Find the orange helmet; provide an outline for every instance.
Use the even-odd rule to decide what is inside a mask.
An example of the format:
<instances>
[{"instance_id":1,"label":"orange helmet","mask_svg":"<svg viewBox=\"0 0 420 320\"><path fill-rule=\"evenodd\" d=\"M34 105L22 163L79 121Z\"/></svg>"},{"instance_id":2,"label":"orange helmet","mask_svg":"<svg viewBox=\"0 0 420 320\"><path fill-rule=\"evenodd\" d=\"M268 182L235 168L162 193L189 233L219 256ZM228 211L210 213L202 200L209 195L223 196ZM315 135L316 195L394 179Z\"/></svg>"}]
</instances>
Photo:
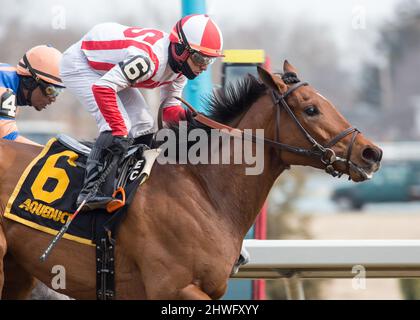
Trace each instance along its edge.
<instances>
[{"instance_id":1,"label":"orange helmet","mask_svg":"<svg viewBox=\"0 0 420 320\"><path fill-rule=\"evenodd\" d=\"M60 62L62 55L60 51L50 46L44 45L40 45L34 47L27 51L23 57L19 62L17 66L17 72L19 75L32 77L38 82L40 79L50 84L61 87L64 87L63 83L59 76L59 68Z\"/></svg>"}]
</instances>

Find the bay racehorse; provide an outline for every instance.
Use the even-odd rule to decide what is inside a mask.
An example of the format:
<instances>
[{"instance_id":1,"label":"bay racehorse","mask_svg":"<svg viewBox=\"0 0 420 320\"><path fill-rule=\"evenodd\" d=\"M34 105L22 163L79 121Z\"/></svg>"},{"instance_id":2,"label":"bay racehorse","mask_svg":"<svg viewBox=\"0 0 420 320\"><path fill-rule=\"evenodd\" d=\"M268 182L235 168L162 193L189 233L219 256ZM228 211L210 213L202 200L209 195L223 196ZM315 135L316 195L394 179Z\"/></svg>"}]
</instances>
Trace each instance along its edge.
<instances>
[{"instance_id":1,"label":"bay racehorse","mask_svg":"<svg viewBox=\"0 0 420 320\"><path fill-rule=\"evenodd\" d=\"M260 81L251 77L223 92L219 92L211 98L209 118L238 129L264 129L264 169L260 175L245 175L246 164L215 165L209 164L185 164L165 165L155 164L150 179L137 192L117 235L116 254L116 299L217 299L223 296L233 266L239 254L244 237L254 222L275 181L283 171L292 165L301 165L324 169L332 175L347 174L355 182L366 180L379 168L382 151L348 123L332 104L312 87L298 80L294 67L285 61L283 75L273 74L259 68ZM76 299L96 299L95 249L63 238L45 263L40 262L39 257L51 240L52 236L2 217L0 232L0 291L6 299L26 298L31 291L35 278L51 287L52 267L56 265L65 266L66 288L60 292ZM0 144L0 208L2 213L19 178L32 159L42 150L38 147L3 140ZM198 122L193 120L191 126L203 126Z\"/></svg>"}]
</instances>

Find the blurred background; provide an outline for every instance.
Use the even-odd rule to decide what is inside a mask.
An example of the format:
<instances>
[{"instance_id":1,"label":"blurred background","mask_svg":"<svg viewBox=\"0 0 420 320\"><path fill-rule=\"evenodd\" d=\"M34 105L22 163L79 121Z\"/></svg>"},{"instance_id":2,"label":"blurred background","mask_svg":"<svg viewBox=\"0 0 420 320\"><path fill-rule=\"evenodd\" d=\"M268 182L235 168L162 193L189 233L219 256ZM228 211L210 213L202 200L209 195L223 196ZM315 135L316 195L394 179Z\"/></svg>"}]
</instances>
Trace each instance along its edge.
<instances>
[{"instance_id":1,"label":"blurred background","mask_svg":"<svg viewBox=\"0 0 420 320\"><path fill-rule=\"evenodd\" d=\"M368 137L384 149L384 163L381 171L369 182L358 184L333 178L320 171L308 168L294 168L283 174L272 191L268 203L268 239L420 239L420 165L420 93L419 75L420 67L420 0L385 0L378 2L363 0L296 0L292 2L273 0L207 0L207 11L224 32L224 49L263 49L270 58L273 71L281 71L283 60L288 59L299 71L300 78L307 81L333 102L348 120ZM181 14L181 2L173 0L150 1L128 0L115 1L93 0L81 2L56 1L2 0L2 7L8 10L0 10L0 61L14 65L30 47L40 44L50 44L62 51L81 38L91 27L100 22L113 21L132 26L151 27L169 32ZM48 110L39 113L32 108L20 108L17 120L21 133L41 142L58 132L66 133L80 139L94 139L97 134L96 124L91 117L69 93L64 92ZM352 289L351 280L317 280L305 281L307 298L320 299L395 299L420 298L415 280L368 280L365 290ZM281 281L267 281L267 299L284 299ZM222 67L219 61L212 66L212 78L215 88L220 87ZM143 91L151 106L158 107L158 90Z\"/></svg>"}]
</instances>

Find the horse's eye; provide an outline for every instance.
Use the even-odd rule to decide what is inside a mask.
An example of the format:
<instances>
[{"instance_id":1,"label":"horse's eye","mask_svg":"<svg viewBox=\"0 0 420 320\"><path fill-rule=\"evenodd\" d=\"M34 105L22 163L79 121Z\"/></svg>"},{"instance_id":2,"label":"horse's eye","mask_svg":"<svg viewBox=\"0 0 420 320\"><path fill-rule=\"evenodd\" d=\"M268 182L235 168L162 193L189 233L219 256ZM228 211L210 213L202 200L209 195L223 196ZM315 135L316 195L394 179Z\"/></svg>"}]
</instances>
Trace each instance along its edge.
<instances>
[{"instance_id":1,"label":"horse's eye","mask_svg":"<svg viewBox=\"0 0 420 320\"><path fill-rule=\"evenodd\" d=\"M315 116L319 114L319 110L314 106L310 106L306 108L305 108L304 112L309 116Z\"/></svg>"}]
</instances>

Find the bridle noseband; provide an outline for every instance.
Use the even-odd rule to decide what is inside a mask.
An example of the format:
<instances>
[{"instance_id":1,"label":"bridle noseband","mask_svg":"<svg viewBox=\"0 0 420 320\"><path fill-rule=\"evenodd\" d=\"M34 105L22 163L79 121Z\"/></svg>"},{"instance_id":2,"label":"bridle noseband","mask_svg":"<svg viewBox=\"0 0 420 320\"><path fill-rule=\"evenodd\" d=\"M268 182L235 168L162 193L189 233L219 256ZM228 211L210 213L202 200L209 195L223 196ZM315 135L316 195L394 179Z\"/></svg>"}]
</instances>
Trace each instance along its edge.
<instances>
[{"instance_id":1,"label":"bridle noseband","mask_svg":"<svg viewBox=\"0 0 420 320\"><path fill-rule=\"evenodd\" d=\"M281 149L284 149L293 153L313 157L317 157L325 166L325 171L334 177L341 177L343 173L341 173L334 169L333 165L334 163L343 162L345 163L348 174L350 174L350 169L351 163L350 159L354 143L357 136L360 132L357 128L351 127L345 130L332 139L324 146L314 139L310 133L304 128L291 109L286 100L294 91L303 86L307 86L308 82L301 82L294 73L287 73L282 76L282 78L286 84L292 84L284 94L280 94L278 91L272 90L272 95L274 102L274 104L279 107L276 110L276 140L274 145ZM287 112L312 146L311 149L303 149L305 148L290 146L279 142L280 115L281 107ZM347 150L346 158L338 157L332 147L351 133L352 135L351 140Z\"/></svg>"}]
</instances>

